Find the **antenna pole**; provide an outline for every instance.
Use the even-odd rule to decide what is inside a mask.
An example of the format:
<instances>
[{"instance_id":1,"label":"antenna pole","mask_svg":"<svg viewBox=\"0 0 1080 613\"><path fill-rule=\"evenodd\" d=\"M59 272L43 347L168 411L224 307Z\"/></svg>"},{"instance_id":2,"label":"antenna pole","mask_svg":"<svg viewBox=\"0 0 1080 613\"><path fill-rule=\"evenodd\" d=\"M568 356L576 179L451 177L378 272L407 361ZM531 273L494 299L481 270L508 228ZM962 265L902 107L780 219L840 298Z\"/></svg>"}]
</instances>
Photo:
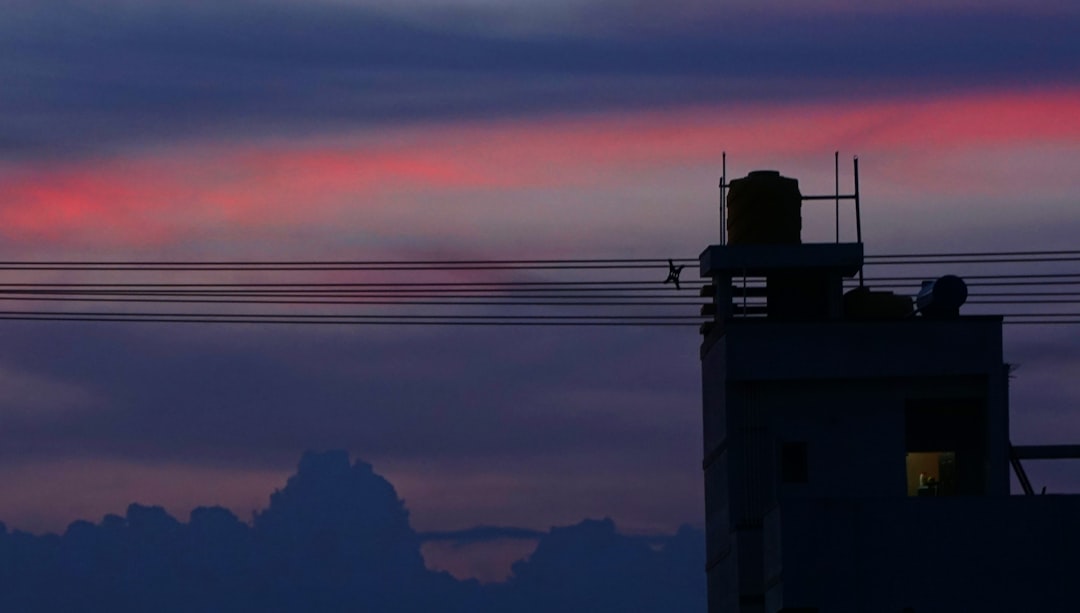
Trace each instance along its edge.
<instances>
[{"instance_id":1,"label":"antenna pole","mask_svg":"<svg viewBox=\"0 0 1080 613\"><path fill-rule=\"evenodd\" d=\"M720 245L726 244L726 156L726 150L722 154L722 174L720 184Z\"/></svg>"},{"instance_id":2,"label":"antenna pole","mask_svg":"<svg viewBox=\"0 0 1080 613\"><path fill-rule=\"evenodd\" d=\"M853 159L854 190L857 242L862 245L861 220L861 214L858 163L858 158L856 155ZM859 280L860 288L864 286L863 270L860 266L859 273Z\"/></svg>"},{"instance_id":3,"label":"antenna pole","mask_svg":"<svg viewBox=\"0 0 1080 613\"><path fill-rule=\"evenodd\" d=\"M840 234L839 213L839 202L840 198L839 187L839 151L834 151L834 165L835 187L835 242L839 243Z\"/></svg>"}]
</instances>

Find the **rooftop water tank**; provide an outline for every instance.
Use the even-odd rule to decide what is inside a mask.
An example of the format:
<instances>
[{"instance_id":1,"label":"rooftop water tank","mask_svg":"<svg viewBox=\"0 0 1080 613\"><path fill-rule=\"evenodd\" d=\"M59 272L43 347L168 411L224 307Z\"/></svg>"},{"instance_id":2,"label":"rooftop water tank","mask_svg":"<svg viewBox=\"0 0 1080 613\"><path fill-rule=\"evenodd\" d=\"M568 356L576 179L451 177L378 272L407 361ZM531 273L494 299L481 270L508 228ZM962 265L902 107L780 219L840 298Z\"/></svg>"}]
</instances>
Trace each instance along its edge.
<instances>
[{"instance_id":1,"label":"rooftop water tank","mask_svg":"<svg viewBox=\"0 0 1080 613\"><path fill-rule=\"evenodd\" d=\"M750 244L801 244L801 210L802 196L796 179L781 176L778 171L768 170L751 171L747 176L730 182L727 196L728 234L728 245Z\"/></svg>"}]
</instances>

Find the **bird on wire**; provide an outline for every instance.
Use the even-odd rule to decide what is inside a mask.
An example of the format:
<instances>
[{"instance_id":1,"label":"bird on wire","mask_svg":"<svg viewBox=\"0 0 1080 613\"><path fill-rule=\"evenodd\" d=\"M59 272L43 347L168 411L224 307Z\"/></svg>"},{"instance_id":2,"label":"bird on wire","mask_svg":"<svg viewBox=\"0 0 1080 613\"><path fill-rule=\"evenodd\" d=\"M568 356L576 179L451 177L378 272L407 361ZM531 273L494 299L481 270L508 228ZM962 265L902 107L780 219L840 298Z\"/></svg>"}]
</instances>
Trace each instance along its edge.
<instances>
[{"instance_id":1,"label":"bird on wire","mask_svg":"<svg viewBox=\"0 0 1080 613\"><path fill-rule=\"evenodd\" d=\"M665 284L673 282L677 290L681 289L679 276L685 265L675 266L672 259L668 259L669 269L667 277L664 281Z\"/></svg>"}]
</instances>

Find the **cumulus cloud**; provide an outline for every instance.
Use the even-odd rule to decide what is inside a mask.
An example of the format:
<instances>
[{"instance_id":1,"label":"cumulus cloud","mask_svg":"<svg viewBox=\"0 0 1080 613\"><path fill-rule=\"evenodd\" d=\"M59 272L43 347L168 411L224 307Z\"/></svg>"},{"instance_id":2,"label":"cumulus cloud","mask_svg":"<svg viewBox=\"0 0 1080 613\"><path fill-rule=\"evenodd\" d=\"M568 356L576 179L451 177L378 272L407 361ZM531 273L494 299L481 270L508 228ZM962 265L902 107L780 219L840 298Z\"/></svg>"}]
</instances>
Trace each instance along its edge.
<instances>
[{"instance_id":1,"label":"cumulus cloud","mask_svg":"<svg viewBox=\"0 0 1080 613\"><path fill-rule=\"evenodd\" d=\"M272 494L269 506L248 525L223 507L197 508L184 524L158 507L131 504L124 516L108 515L96 524L77 520L61 535L36 536L0 529L0 608L6 611L43 612L85 610L88 603L100 611L339 611L450 612L645 611L704 611L703 534L687 527L656 546L619 534L610 520L593 520L541 534L535 554L515 564L509 581L488 586L426 569L420 553L420 537L410 526L407 510L392 485L363 462L350 463L346 452L306 453L285 487Z\"/></svg>"},{"instance_id":2,"label":"cumulus cloud","mask_svg":"<svg viewBox=\"0 0 1080 613\"><path fill-rule=\"evenodd\" d=\"M620 535L610 519L584 521L576 525L552 529L529 558L514 564L512 576L506 584L493 588L508 605L505 610L534 612L555 611L609 611L613 613L631 611L702 611L705 607L702 585L703 567L692 560L700 558L701 532L685 528L667 542L658 552L641 540ZM688 546L687 541L695 539L699 546ZM689 571L691 577L682 576Z\"/></svg>"}]
</instances>

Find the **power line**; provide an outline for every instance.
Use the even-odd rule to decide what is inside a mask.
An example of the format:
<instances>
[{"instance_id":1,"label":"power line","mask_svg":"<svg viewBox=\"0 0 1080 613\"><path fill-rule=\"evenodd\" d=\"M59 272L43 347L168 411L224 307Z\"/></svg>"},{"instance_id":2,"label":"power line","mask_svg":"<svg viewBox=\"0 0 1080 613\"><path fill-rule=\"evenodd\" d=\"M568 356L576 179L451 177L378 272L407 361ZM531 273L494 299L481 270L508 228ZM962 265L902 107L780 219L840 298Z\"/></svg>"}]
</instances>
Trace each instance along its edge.
<instances>
[{"instance_id":1,"label":"power line","mask_svg":"<svg viewBox=\"0 0 1080 613\"><path fill-rule=\"evenodd\" d=\"M318 261L310 260L293 261L281 260L259 261L19 261L0 261L0 271L220 271L224 272L237 271L405 271L450 270L478 271L493 270L555 270L662 269L667 267L668 258L639 259L557 259L515 260L361 260ZM684 264L698 261L693 258L673 258L672 261Z\"/></svg>"},{"instance_id":2,"label":"power line","mask_svg":"<svg viewBox=\"0 0 1080 613\"><path fill-rule=\"evenodd\" d=\"M43 266L59 266L80 269L95 267L125 267L136 268L145 267L167 269L182 267L235 267L243 270L248 267L345 266L388 268L399 266L411 267L518 266L524 267L547 266L577 267L606 266L625 268L643 265L647 268L664 267L669 259L678 263L697 263L698 259L693 257L670 258L656 257L652 258L559 258L537 259L385 260L126 260L51 260L29 261L12 260L0 261L0 270L22 267ZM927 263L928 259L952 258L968 260L974 258L984 260L1003 257L1022 258L1026 261L1050 260L1055 257L1068 257L1070 261L1080 258L1080 250L1045 250L1039 251L944 252L940 253L866 254L865 259L869 262L876 260L909 260L913 263Z\"/></svg>"},{"instance_id":3,"label":"power line","mask_svg":"<svg viewBox=\"0 0 1080 613\"><path fill-rule=\"evenodd\" d=\"M179 318L157 317L139 317L45 316L0 315L0 321L35 322L69 322L88 323L93 322L131 324L137 323L156 324L286 324L291 325L408 326L498 326L601 327L696 327L700 324L669 322L599 322L541 321L541 319L517 322L482 319L467 322L461 321L445 321L439 318L433 318L428 321L419 321L419 319L385 319L381 321L334 321L325 318L320 321L305 321L284 317L276 319L222 318L210 318L188 317Z\"/></svg>"},{"instance_id":4,"label":"power line","mask_svg":"<svg viewBox=\"0 0 1080 613\"><path fill-rule=\"evenodd\" d=\"M272 283L121 283L3 283L0 287L167 287L221 287L228 288L243 287L415 287L469 287L540 286L561 286L614 285L633 286L658 285L655 281L632 280L598 280L596 281L513 281L449 282L352 282Z\"/></svg>"},{"instance_id":5,"label":"power line","mask_svg":"<svg viewBox=\"0 0 1080 613\"><path fill-rule=\"evenodd\" d=\"M10 321L130 323L174 323L221 324L350 325L441 326L491 326L604 327L698 327L698 323L659 321L626 322L622 321L553 321L538 319L506 320L487 320L483 319L452 321L435 318L428 320L406 320L396 319L374 320L304 320L284 317L269 319L253 319L240 316L226 318L174 317L137 317L113 316L104 317L86 316L69 316L61 314L41 315L0 315L0 321ZM1040 325L1047 326L1080 324L1080 313L1073 319L1041 320L1004 320L1004 325Z\"/></svg>"},{"instance_id":6,"label":"power line","mask_svg":"<svg viewBox=\"0 0 1080 613\"><path fill-rule=\"evenodd\" d=\"M657 316L625 315L538 315L534 316L524 315L467 315L441 314L436 316L426 315L392 314L286 314L287 317L302 320L337 319L422 319L436 317L449 320L466 319L485 319L494 320L511 319L596 320L631 321L658 319L683 320L701 320L700 316L675 315ZM115 315L135 318L144 317L174 317L178 318L191 317L224 318L240 316L253 319L266 319L284 316L279 314L245 313L240 315L227 313L124 312ZM0 311L0 316L53 316L61 313L34 311ZM76 312L66 311L61 314L79 317L110 317L113 313L93 312Z\"/></svg>"},{"instance_id":7,"label":"power line","mask_svg":"<svg viewBox=\"0 0 1080 613\"><path fill-rule=\"evenodd\" d=\"M19 281L17 276L0 285L0 302L34 304L138 304L153 308L175 305L196 309L192 312L92 312L56 310L4 311L0 318L49 321L170 321L217 323L364 323L436 325L502 325L556 325L560 322L631 325L675 325L679 320L697 322L707 319L695 314L709 298L697 295L709 280L680 279L680 290L662 282L661 271L669 270L668 258L449 260L317 260L209 261L0 261L0 272L18 275L46 272L63 274L45 281ZM1038 313L1039 308L1080 304L1080 274L1060 267L1080 261L1080 250L866 255L866 266L963 266L996 265L1003 268L990 274L963 274L970 288L969 306L977 312L994 307L1010 323L1054 325L1080 319L1080 313ZM914 293L929 274L867 276L872 287ZM448 275L485 271L515 275L505 279L447 280ZM250 305L310 308L317 312L241 313ZM462 315L445 310L479 308L527 309L531 312ZM197 312L197 305L239 307L236 313ZM367 308L382 306L403 307L409 314L370 313ZM324 313L322 309L335 306L357 310L351 313ZM763 290L763 277L743 285L756 292ZM403 276L404 280L364 279L371 274ZM765 305L764 297L742 297L747 305ZM685 266L696 258L671 258L669 263ZM227 282L213 276L222 273L243 276ZM142 281L132 281L131 275L154 275ZM334 275L311 281L316 272ZM616 280L609 277L614 269L622 273Z\"/></svg>"},{"instance_id":8,"label":"power line","mask_svg":"<svg viewBox=\"0 0 1080 613\"><path fill-rule=\"evenodd\" d=\"M548 299L544 300L433 300L409 298L381 300L339 298L331 300L323 300L307 298L286 300L260 298L256 299L222 299L202 298L198 299L178 298L104 298L64 296L60 297L52 296L14 297L0 296L0 301L37 302L136 303L185 304L264 304L287 305L415 305L458 306L566 306L594 307L625 306L690 306L702 304L699 298L691 302L655 301L567 300Z\"/></svg>"},{"instance_id":9,"label":"power line","mask_svg":"<svg viewBox=\"0 0 1080 613\"><path fill-rule=\"evenodd\" d=\"M869 254L864 257L868 260L881 259L903 259L922 260L936 258L984 258L1007 257L1044 257L1067 256L1080 256L1080 250L1045 250L1041 251L1002 251L980 252L953 252L918 254Z\"/></svg>"}]
</instances>

